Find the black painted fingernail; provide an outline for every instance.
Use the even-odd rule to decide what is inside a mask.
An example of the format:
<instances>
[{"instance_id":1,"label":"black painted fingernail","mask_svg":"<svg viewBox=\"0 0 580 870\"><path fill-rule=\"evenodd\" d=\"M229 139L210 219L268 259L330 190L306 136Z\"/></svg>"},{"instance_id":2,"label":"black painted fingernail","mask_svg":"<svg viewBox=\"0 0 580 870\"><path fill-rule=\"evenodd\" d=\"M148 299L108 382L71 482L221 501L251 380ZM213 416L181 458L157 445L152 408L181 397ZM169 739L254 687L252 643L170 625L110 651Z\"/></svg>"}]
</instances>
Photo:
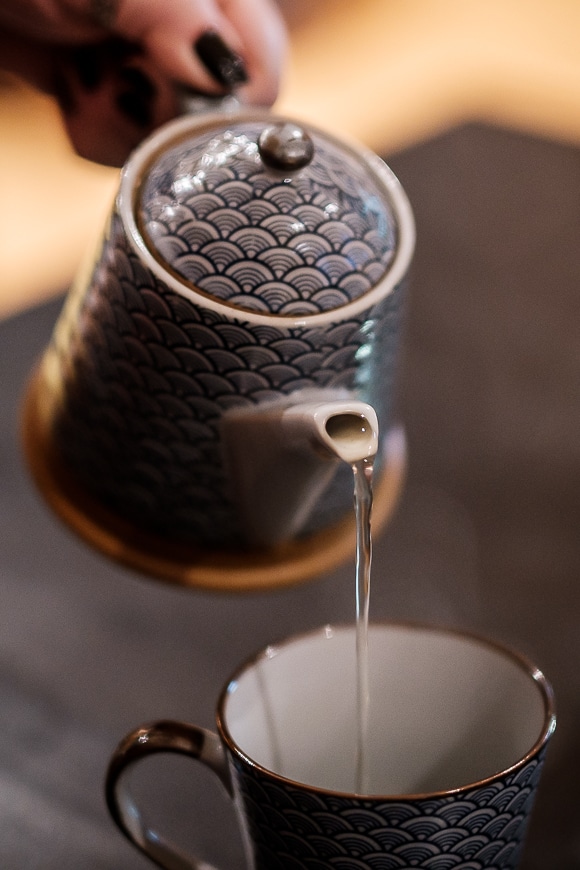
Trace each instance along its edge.
<instances>
[{"instance_id":1,"label":"black painted fingernail","mask_svg":"<svg viewBox=\"0 0 580 870\"><path fill-rule=\"evenodd\" d=\"M119 76L123 83L137 96L146 101L153 101L156 95L156 89L153 83L150 79L142 70L135 67L125 66L119 72Z\"/></svg>"},{"instance_id":2,"label":"black painted fingernail","mask_svg":"<svg viewBox=\"0 0 580 870\"><path fill-rule=\"evenodd\" d=\"M81 86L89 92L97 90L107 76L116 73L131 56L140 54L141 50L136 44L115 38L111 38L102 43L91 45L85 45L72 49L70 53L71 63L76 72Z\"/></svg>"},{"instance_id":3,"label":"black painted fingernail","mask_svg":"<svg viewBox=\"0 0 580 870\"><path fill-rule=\"evenodd\" d=\"M66 115L73 115L77 107L70 80L70 69L61 66L57 66L54 71L52 85L52 90L56 98L62 112Z\"/></svg>"},{"instance_id":4,"label":"black painted fingernail","mask_svg":"<svg viewBox=\"0 0 580 870\"><path fill-rule=\"evenodd\" d=\"M119 77L125 88L116 96L116 107L131 121L143 129L152 126L153 120L153 103L156 96L156 88L147 76L139 69L132 67L123 67L119 72Z\"/></svg>"},{"instance_id":5,"label":"black painted fingernail","mask_svg":"<svg viewBox=\"0 0 580 870\"><path fill-rule=\"evenodd\" d=\"M76 50L73 54L73 60L81 85L88 91L95 91L101 83L103 78L103 59L94 46L86 46L81 50Z\"/></svg>"},{"instance_id":6,"label":"black painted fingernail","mask_svg":"<svg viewBox=\"0 0 580 870\"><path fill-rule=\"evenodd\" d=\"M152 126L153 118L152 110L149 104L134 94L129 92L125 92L118 95L115 101L118 109L126 118L141 128L146 128Z\"/></svg>"},{"instance_id":7,"label":"black painted fingernail","mask_svg":"<svg viewBox=\"0 0 580 870\"><path fill-rule=\"evenodd\" d=\"M228 47L219 34L214 31L207 31L198 38L194 45L195 50L199 58L213 78L221 85L230 88L248 81L248 77L245 64L242 58Z\"/></svg>"}]
</instances>

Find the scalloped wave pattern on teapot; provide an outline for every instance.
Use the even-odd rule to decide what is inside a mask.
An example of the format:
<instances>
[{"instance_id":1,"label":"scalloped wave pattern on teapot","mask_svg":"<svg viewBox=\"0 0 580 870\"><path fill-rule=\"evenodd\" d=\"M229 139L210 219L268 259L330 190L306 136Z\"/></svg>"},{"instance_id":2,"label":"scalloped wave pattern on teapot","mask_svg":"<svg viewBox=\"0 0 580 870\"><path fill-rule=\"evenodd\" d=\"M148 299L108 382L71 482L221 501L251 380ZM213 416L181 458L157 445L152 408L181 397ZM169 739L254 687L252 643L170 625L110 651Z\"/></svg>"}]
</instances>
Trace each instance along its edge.
<instances>
[{"instance_id":1,"label":"scalloped wave pattern on teapot","mask_svg":"<svg viewBox=\"0 0 580 870\"><path fill-rule=\"evenodd\" d=\"M309 165L296 172L273 171L263 163L257 143L264 123L250 122L224 125L192 140L180 140L152 164L141 188L138 219L145 242L160 262L196 290L238 309L283 316L300 316L325 312L342 307L369 292L386 273L397 249L397 227L382 184L362 161L317 133L312 133L315 154Z\"/></svg>"}]
</instances>

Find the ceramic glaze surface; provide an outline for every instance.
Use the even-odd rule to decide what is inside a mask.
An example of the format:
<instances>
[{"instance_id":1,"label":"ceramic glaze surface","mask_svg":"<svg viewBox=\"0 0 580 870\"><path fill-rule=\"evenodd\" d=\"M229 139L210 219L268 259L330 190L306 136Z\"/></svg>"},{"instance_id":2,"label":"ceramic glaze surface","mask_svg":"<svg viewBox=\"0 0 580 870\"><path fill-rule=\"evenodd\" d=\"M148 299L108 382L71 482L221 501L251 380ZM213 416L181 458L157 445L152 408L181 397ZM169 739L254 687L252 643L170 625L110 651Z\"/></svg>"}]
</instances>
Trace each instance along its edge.
<instances>
[{"instance_id":1,"label":"ceramic glaze surface","mask_svg":"<svg viewBox=\"0 0 580 870\"><path fill-rule=\"evenodd\" d=\"M265 112L260 117L243 115L176 119L141 145L124 169L116 204L94 264L72 291L42 366L50 399L50 436L62 461L82 490L139 530L210 549L264 548L328 528L352 513L352 474L344 463L323 492L316 488L320 459L307 465L287 450L266 467L261 454L252 465L245 451L241 464L230 412L252 412L254 422L268 405L355 399L375 409L382 440L389 432L404 293L414 242L414 227L409 202L392 172L374 154L353 148L317 131L303 131L309 152L289 169L271 168L271 152L281 124ZM262 535L274 499L288 511ZM245 481L258 479L259 501L249 507ZM272 473L283 466L300 468L302 476ZM289 124L292 150L301 133ZM272 434L274 448L283 439Z\"/></svg>"},{"instance_id":2,"label":"ceramic glaze surface","mask_svg":"<svg viewBox=\"0 0 580 870\"><path fill-rule=\"evenodd\" d=\"M371 689L380 727L375 730L373 766L399 767L404 778L379 775L364 794L356 793L353 729L342 742L343 719L349 720L349 695L354 702L354 680L348 677L338 697L347 646L355 654L355 629L328 627L269 646L234 673L220 695L217 710L217 734L183 722L162 721L137 728L121 742L107 776L108 803L118 826L148 855L155 856L156 843L165 843L157 856L162 867L206 867L196 860L176 860L175 846L163 841L162 835L132 823L140 815L129 791L120 780L136 761L154 752L177 752L198 761L216 774L233 797L251 870L457 870L516 870L555 720L551 687L537 667L514 652L474 636L424 626L382 623L372 626L371 635L380 640ZM462 703L466 683L460 673L466 659L475 703ZM309 779L294 775L301 765L287 763L292 755L295 761L308 755ZM338 786L326 784L334 767L352 774ZM396 674L379 695L378 674ZM449 740L438 722L441 702L448 710L445 720ZM518 686L523 705L503 691ZM403 773L420 756L420 770ZM429 692L424 683L424 670L431 671ZM304 676L302 690L296 680L300 671ZM203 824L203 813L194 822Z\"/></svg>"},{"instance_id":3,"label":"ceramic glaze surface","mask_svg":"<svg viewBox=\"0 0 580 870\"><path fill-rule=\"evenodd\" d=\"M295 172L275 172L263 164L257 142L266 125L263 121L227 123L204 134L181 141L166 151L150 168L140 193L138 220L145 241L161 262L196 289L235 308L283 316L309 315L337 309L368 293L385 275L397 247L397 227L383 182L368 165L319 133L312 133L315 154L307 166ZM390 172L380 163L382 174Z\"/></svg>"},{"instance_id":4,"label":"ceramic glaze surface","mask_svg":"<svg viewBox=\"0 0 580 870\"><path fill-rule=\"evenodd\" d=\"M172 291L145 266L126 237L120 216L115 214L91 282L69 299L44 364L65 400L57 409L53 423L55 442L74 476L106 505L129 520L167 537L179 538L209 546L238 547L242 541L239 516L233 502L222 452L220 426L222 415L232 408L250 407L313 389L327 394L343 389L374 406L382 434L389 430L404 285L397 287L377 305L353 318L311 326L262 325L238 319L229 319ZM352 510L352 475L346 464L329 488L305 532L328 525Z\"/></svg>"},{"instance_id":5,"label":"ceramic glaze surface","mask_svg":"<svg viewBox=\"0 0 580 870\"><path fill-rule=\"evenodd\" d=\"M357 798L320 792L273 778L268 773L234 761L232 767L236 792L241 803L252 843L255 870L327 870L333 866L342 870L395 870L413 868L433 870L516 870L545 755L545 749L520 769L488 784L451 795L399 800L384 798Z\"/></svg>"}]
</instances>

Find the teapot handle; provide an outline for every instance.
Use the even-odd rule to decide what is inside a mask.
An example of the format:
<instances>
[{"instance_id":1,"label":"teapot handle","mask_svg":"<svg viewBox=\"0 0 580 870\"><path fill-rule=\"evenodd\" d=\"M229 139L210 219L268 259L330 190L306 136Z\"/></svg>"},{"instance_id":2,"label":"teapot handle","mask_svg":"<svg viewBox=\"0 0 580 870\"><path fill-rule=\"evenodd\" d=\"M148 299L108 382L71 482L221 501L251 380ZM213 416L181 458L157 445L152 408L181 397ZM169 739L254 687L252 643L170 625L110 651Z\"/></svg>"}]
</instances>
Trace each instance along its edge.
<instances>
[{"instance_id":1,"label":"teapot handle","mask_svg":"<svg viewBox=\"0 0 580 870\"><path fill-rule=\"evenodd\" d=\"M146 825L127 785L125 774L138 762L151 755L164 752L181 754L192 758L202 763L216 774L231 798L233 794L230 775L224 750L218 735L211 731L183 722L163 720L136 728L122 739L109 762L105 784L105 794L107 806L113 820L125 836L154 863L165 870L217 870L213 865L185 855Z\"/></svg>"}]
</instances>

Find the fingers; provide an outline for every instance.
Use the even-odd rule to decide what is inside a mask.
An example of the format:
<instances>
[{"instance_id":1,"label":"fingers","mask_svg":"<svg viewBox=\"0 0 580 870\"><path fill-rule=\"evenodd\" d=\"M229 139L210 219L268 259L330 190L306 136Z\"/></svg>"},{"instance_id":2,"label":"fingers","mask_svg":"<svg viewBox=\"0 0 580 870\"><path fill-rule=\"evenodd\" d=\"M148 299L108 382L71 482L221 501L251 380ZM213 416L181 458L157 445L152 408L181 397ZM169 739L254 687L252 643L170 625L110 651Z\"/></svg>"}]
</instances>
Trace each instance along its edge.
<instances>
[{"instance_id":1,"label":"fingers","mask_svg":"<svg viewBox=\"0 0 580 870\"><path fill-rule=\"evenodd\" d=\"M287 34L285 25L277 5L269 0L222 0L221 4L223 13L234 28L242 46L241 52L247 67L248 82L240 88L239 93L243 100L251 104L262 105L271 105L277 97L287 52Z\"/></svg>"},{"instance_id":2,"label":"fingers","mask_svg":"<svg viewBox=\"0 0 580 870\"><path fill-rule=\"evenodd\" d=\"M4 68L13 70L57 96L70 137L77 152L91 160L120 166L134 147L150 132L182 110L180 83L211 96L234 92L247 104L270 105L277 97L286 51L286 31L275 0L0 0L0 46ZM31 12L17 19L7 14L13 9ZM41 30L29 41L31 21Z\"/></svg>"},{"instance_id":3,"label":"fingers","mask_svg":"<svg viewBox=\"0 0 580 870\"><path fill-rule=\"evenodd\" d=\"M221 13L217 4L213 0L134 0L121 0L115 20L115 31L127 39L141 43L161 71L178 81L186 83L206 93L221 93L225 87L214 76L196 49L196 44L205 33L212 32L219 33L224 43L236 56L241 47L235 30Z\"/></svg>"},{"instance_id":4,"label":"fingers","mask_svg":"<svg viewBox=\"0 0 580 870\"><path fill-rule=\"evenodd\" d=\"M53 91L59 103L68 134L78 154L90 160L107 165L122 166L131 152L145 136L180 112L174 81L162 75L137 45L113 39L93 46L83 46L60 55L54 66Z\"/></svg>"},{"instance_id":5,"label":"fingers","mask_svg":"<svg viewBox=\"0 0 580 870\"><path fill-rule=\"evenodd\" d=\"M216 94L239 88L242 98L250 103L271 104L278 91L282 66L286 49L286 36L282 19L273 0L164 0L163 4L147 0L121 0L115 22L115 30L125 37L142 43L160 70L176 80L209 94Z\"/></svg>"},{"instance_id":6,"label":"fingers","mask_svg":"<svg viewBox=\"0 0 580 870\"><path fill-rule=\"evenodd\" d=\"M59 45L78 44L100 40L108 33L142 45L162 74L209 94L217 94L236 88L248 103L271 104L277 95L286 51L286 31L275 0L0 0L0 26L4 21L7 29ZM202 42L208 33L214 36L214 44L209 47ZM223 75L223 69L236 72L232 80Z\"/></svg>"}]
</instances>

